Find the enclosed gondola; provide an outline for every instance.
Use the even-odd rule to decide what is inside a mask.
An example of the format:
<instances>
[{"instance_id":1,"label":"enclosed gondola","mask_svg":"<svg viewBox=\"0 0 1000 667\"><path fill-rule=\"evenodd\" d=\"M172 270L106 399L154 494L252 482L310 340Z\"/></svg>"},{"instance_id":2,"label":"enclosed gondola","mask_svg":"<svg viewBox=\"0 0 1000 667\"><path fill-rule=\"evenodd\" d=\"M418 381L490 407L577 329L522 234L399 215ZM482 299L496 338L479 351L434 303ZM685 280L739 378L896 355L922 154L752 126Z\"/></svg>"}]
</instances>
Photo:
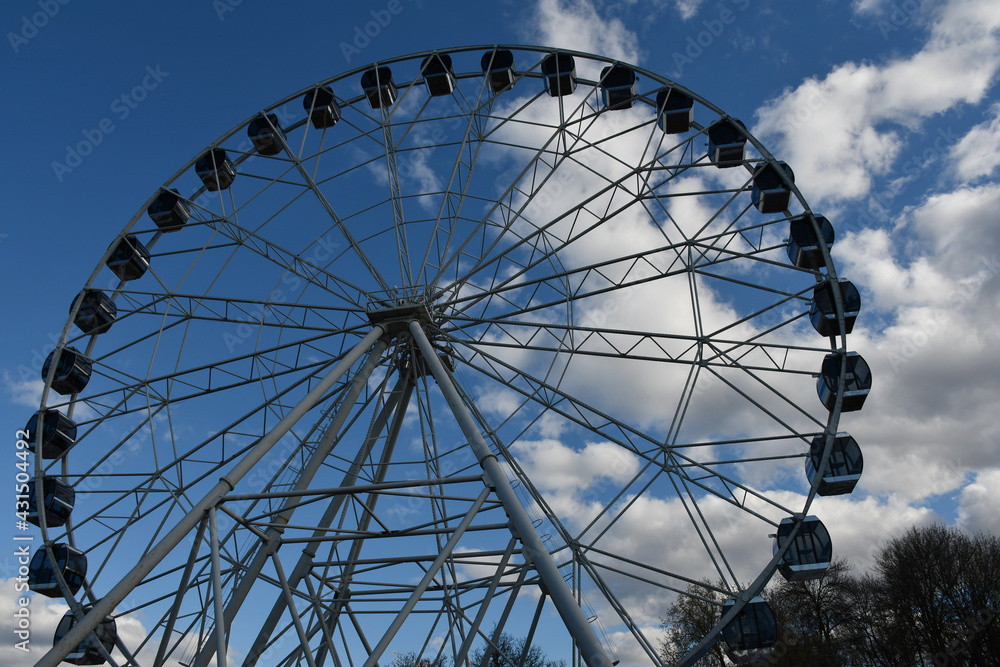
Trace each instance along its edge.
<instances>
[{"instance_id":1,"label":"enclosed gondola","mask_svg":"<svg viewBox=\"0 0 1000 667\"><path fill-rule=\"evenodd\" d=\"M449 95L455 90L457 83L454 73L451 56L444 54L435 54L425 58L422 64L424 75L424 82L428 92L432 96L442 96Z\"/></svg>"},{"instance_id":2,"label":"enclosed gondola","mask_svg":"<svg viewBox=\"0 0 1000 667\"><path fill-rule=\"evenodd\" d=\"M236 176L236 168L224 149L220 148L214 148L205 152L197 161L195 167L196 173L208 191L217 191L228 189L234 181Z\"/></svg>"},{"instance_id":3,"label":"enclosed gondola","mask_svg":"<svg viewBox=\"0 0 1000 667\"><path fill-rule=\"evenodd\" d=\"M513 53L509 50L502 49L485 53L481 60L481 66L491 89L495 94L513 86L515 78L514 59Z\"/></svg>"},{"instance_id":4,"label":"enclosed gondola","mask_svg":"<svg viewBox=\"0 0 1000 667\"><path fill-rule=\"evenodd\" d=\"M51 388L61 395L68 396L81 392L87 385L92 374L93 361L72 347L68 347L62 350L52 378ZM41 371L41 380L46 381L52 368L52 362L57 351L53 350L46 358Z\"/></svg>"},{"instance_id":5,"label":"enclosed gondola","mask_svg":"<svg viewBox=\"0 0 1000 667\"><path fill-rule=\"evenodd\" d=\"M71 594L75 596L83 584L87 570L87 560L85 555L80 551L64 543L52 544L52 551L55 558L54 562L49 558L45 547L39 547L33 555L29 565L28 584L30 590L51 598L63 598L64 594L58 582L58 573L62 576Z\"/></svg>"},{"instance_id":6,"label":"enclosed gondola","mask_svg":"<svg viewBox=\"0 0 1000 667\"><path fill-rule=\"evenodd\" d=\"M274 114L260 114L250 121L247 127L247 134L258 154L265 156L272 156L281 152L284 144L284 134L279 124L278 116Z\"/></svg>"},{"instance_id":7,"label":"enclosed gondola","mask_svg":"<svg viewBox=\"0 0 1000 667\"><path fill-rule=\"evenodd\" d=\"M126 281L136 280L142 277L149 268L150 254L147 248L133 235L126 235L117 242L111 255L106 262L106 266L121 280Z\"/></svg>"},{"instance_id":8,"label":"enclosed gondola","mask_svg":"<svg viewBox=\"0 0 1000 667\"><path fill-rule=\"evenodd\" d=\"M828 280L817 285L814 289L809 312L811 323L818 333L824 336L834 336L840 333L839 329L834 287ZM850 281L839 279L838 284L842 300L844 321L844 334L850 334L861 310L861 296L859 291Z\"/></svg>"},{"instance_id":9,"label":"enclosed gondola","mask_svg":"<svg viewBox=\"0 0 1000 667\"><path fill-rule=\"evenodd\" d=\"M163 189L154 200L147 209L147 213L160 230L164 232L170 232L179 230L190 220L190 212L187 204L176 189Z\"/></svg>"},{"instance_id":10,"label":"enclosed gondola","mask_svg":"<svg viewBox=\"0 0 1000 667\"><path fill-rule=\"evenodd\" d=\"M87 334L102 334L107 332L116 319L117 313L117 306L102 290L89 289L78 295L71 305L71 311L79 304L79 308L74 319L74 325Z\"/></svg>"},{"instance_id":11,"label":"enclosed gondola","mask_svg":"<svg viewBox=\"0 0 1000 667\"><path fill-rule=\"evenodd\" d=\"M837 353L828 354L824 359L820 375L817 381L817 392L821 401L828 410L834 410L840 380L842 365L846 363L845 382L841 412L855 411L861 409L872 387L872 376L869 366L857 352L849 352L844 355Z\"/></svg>"},{"instance_id":12,"label":"enclosed gondola","mask_svg":"<svg viewBox=\"0 0 1000 667\"><path fill-rule=\"evenodd\" d=\"M575 62L573 56L563 53L552 53L542 61L541 69L545 80L546 89L549 95L554 97L570 95L575 91L577 83L576 78Z\"/></svg>"},{"instance_id":13,"label":"enclosed gondola","mask_svg":"<svg viewBox=\"0 0 1000 667\"><path fill-rule=\"evenodd\" d=\"M723 118L711 124L707 130L708 138L708 156L710 161L719 168L729 168L741 165L744 159L746 139L746 132L742 122L728 118Z\"/></svg>"},{"instance_id":14,"label":"enclosed gondola","mask_svg":"<svg viewBox=\"0 0 1000 667\"><path fill-rule=\"evenodd\" d=\"M116 621L110 617L106 617L65 657L64 661L77 665L100 665L106 662L105 654L109 655L114 648L118 637ZM54 633L53 644L60 642L76 625L78 620L73 611L69 610L61 619ZM83 607L83 615L89 613L91 607Z\"/></svg>"},{"instance_id":15,"label":"enclosed gondola","mask_svg":"<svg viewBox=\"0 0 1000 667\"><path fill-rule=\"evenodd\" d=\"M828 531L816 516L805 516L797 533L791 537L797 522L793 517L787 517L780 522L773 544L773 551L776 555L786 544L790 543L778 565L778 569L788 582L804 581L821 577L829 567L833 557L832 542Z\"/></svg>"},{"instance_id":16,"label":"enclosed gondola","mask_svg":"<svg viewBox=\"0 0 1000 667\"><path fill-rule=\"evenodd\" d=\"M802 214L789 221L789 237L786 251L789 259L796 267L808 269L817 269L825 266L821 242L829 249L833 244L835 239L834 228L826 217L807 214ZM820 227L818 235L815 226Z\"/></svg>"},{"instance_id":17,"label":"enclosed gondola","mask_svg":"<svg viewBox=\"0 0 1000 667\"><path fill-rule=\"evenodd\" d=\"M47 527L58 527L64 525L71 515L75 502L75 491L72 486L53 476L45 476L42 481L43 491L42 503L38 502L37 491L37 485L32 482L29 488L29 508L26 520L39 527L43 516Z\"/></svg>"},{"instance_id":18,"label":"enclosed gondola","mask_svg":"<svg viewBox=\"0 0 1000 667\"><path fill-rule=\"evenodd\" d=\"M676 88L665 88L658 93L656 101L659 127L665 134L679 134L690 131L693 121L694 99Z\"/></svg>"},{"instance_id":19,"label":"enclosed gondola","mask_svg":"<svg viewBox=\"0 0 1000 667\"><path fill-rule=\"evenodd\" d=\"M791 168L784 162L772 163L768 162L761 167L754 173L751 201L761 214L769 214L786 212L789 206L791 195L791 186L794 182L794 174Z\"/></svg>"},{"instance_id":20,"label":"enclosed gondola","mask_svg":"<svg viewBox=\"0 0 1000 667\"><path fill-rule=\"evenodd\" d=\"M329 86L319 86L307 92L303 98L303 107L307 112L314 128L321 129L332 127L341 119L342 114L341 109L335 98L333 91Z\"/></svg>"},{"instance_id":21,"label":"enclosed gondola","mask_svg":"<svg viewBox=\"0 0 1000 667\"><path fill-rule=\"evenodd\" d=\"M603 69L601 75L601 90L603 102L606 108L610 110L628 109L634 105L637 87L637 77L633 69L620 65L614 65Z\"/></svg>"},{"instance_id":22,"label":"enclosed gondola","mask_svg":"<svg viewBox=\"0 0 1000 667\"><path fill-rule=\"evenodd\" d=\"M41 431L42 458L50 460L57 459L63 455L75 443L77 432L77 424L57 409L48 409L43 412ZM39 413L34 413L25 427L30 450L34 451L39 425Z\"/></svg>"},{"instance_id":23,"label":"enclosed gondola","mask_svg":"<svg viewBox=\"0 0 1000 667\"><path fill-rule=\"evenodd\" d=\"M850 494L860 479L863 469L863 457L860 447L853 437L846 433L839 433L833 438L832 447L826 468L820 477L820 471L825 444L826 436L815 436L812 441L809 454L806 459L805 468L810 484L816 484L818 478L817 494L823 496Z\"/></svg>"},{"instance_id":24,"label":"enclosed gondola","mask_svg":"<svg viewBox=\"0 0 1000 667\"><path fill-rule=\"evenodd\" d=\"M771 655L772 650L777 642L777 625L775 617L767 602L759 595L749 600L736 616L723 630L722 635L725 651L730 660L737 664L747 664L767 660ZM730 599L723 604L723 617L736 604L736 600Z\"/></svg>"},{"instance_id":25,"label":"enclosed gondola","mask_svg":"<svg viewBox=\"0 0 1000 667\"><path fill-rule=\"evenodd\" d=\"M390 106L397 100L398 92L390 68L383 66L371 68L365 71L361 79L361 85L372 109L386 108Z\"/></svg>"}]
</instances>

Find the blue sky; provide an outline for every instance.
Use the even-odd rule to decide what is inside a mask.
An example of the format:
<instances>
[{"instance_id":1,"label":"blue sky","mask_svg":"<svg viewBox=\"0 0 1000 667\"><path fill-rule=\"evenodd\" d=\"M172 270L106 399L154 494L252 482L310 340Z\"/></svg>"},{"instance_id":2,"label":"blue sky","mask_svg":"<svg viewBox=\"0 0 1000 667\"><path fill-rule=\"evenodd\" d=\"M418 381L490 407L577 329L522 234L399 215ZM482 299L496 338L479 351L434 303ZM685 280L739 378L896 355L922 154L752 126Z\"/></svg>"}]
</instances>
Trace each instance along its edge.
<instances>
[{"instance_id":1,"label":"blue sky","mask_svg":"<svg viewBox=\"0 0 1000 667\"><path fill-rule=\"evenodd\" d=\"M855 495L815 504L843 553L864 568L881 538L915 523L942 521L970 530L1000 531L1000 432L994 416L1000 404L1000 356L996 355L1000 304L1000 185L994 180L1000 163L1000 5L973 0L865 0L794 3L765 0L545 0L481 3L396 0L356 3L301 2L283 5L252 0L187 0L159 3L9 0L0 11L2 33L0 80L7 95L3 190L6 213L0 220L0 247L9 313L0 340L0 409L11 441L38 403L40 363L61 331L72 296L86 283L111 240L156 189L215 139L267 105L330 76L380 59L449 46L519 43L566 47L620 59L677 80L744 122L775 156L790 162L805 198L833 222L839 236L833 252L841 274L859 286L866 304L850 342L872 365L876 388L864 410L844 420L864 450L867 469Z\"/></svg>"}]
</instances>

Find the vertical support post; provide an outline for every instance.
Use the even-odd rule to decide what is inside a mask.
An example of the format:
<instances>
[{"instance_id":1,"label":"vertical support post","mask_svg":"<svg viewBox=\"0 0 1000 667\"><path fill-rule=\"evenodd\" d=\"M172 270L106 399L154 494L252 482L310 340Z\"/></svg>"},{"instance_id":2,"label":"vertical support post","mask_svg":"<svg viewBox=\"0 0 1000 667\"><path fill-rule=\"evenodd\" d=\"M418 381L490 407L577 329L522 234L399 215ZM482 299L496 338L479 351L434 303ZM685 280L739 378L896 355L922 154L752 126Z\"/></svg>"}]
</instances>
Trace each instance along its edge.
<instances>
[{"instance_id":1,"label":"vertical support post","mask_svg":"<svg viewBox=\"0 0 1000 667\"><path fill-rule=\"evenodd\" d=\"M112 613L114 609L183 539L203 519L208 508L217 506L219 502L273 447L333 386L386 331L377 324L308 394L227 473L167 534L164 538L146 553L136 565L104 596L94 604L90 612L81 620L51 649L36 663L36 667L55 667L106 617Z\"/></svg>"},{"instance_id":2,"label":"vertical support post","mask_svg":"<svg viewBox=\"0 0 1000 667\"><path fill-rule=\"evenodd\" d=\"M400 411L405 414L409 398L408 379L401 376L382 409L372 424L367 437L343 479L341 486L346 487L353 486L370 451L393 411ZM288 578L291 588L296 588L310 568L317 549L343 504L345 496L340 494L332 498L312 536L317 540L307 543ZM254 667L270 638L280 619L285 607L285 601L283 596L277 599L269 615L262 626L243 663L243 667ZM405 392L405 400L400 399Z\"/></svg>"},{"instance_id":3,"label":"vertical support post","mask_svg":"<svg viewBox=\"0 0 1000 667\"><path fill-rule=\"evenodd\" d=\"M535 613L523 646L521 655L517 667L525 667L525 663L528 657L535 632L545 603L546 595L543 590L537 604Z\"/></svg>"},{"instance_id":4,"label":"vertical support post","mask_svg":"<svg viewBox=\"0 0 1000 667\"><path fill-rule=\"evenodd\" d=\"M493 578L484 596L476 617L473 622L468 635L461 646L455 658L455 667L464 667L468 653L488 610L488 603L492 598L502 578L508 562L516 546L516 539L512 537L498 566L497 573Z\"/></svg>"},{"instance_id":5,"label":"vertical support post","mask_svg":"<svg viewBox=\"0 0 1000 667\"><path fill-rule=\"evenodd\" d=\"M217 628L219 620L224 617L224 608L222 596L221 570L217 513L216 507L209 507L208 513L211 553L211 572L213 592L213 600ZM225 633L216 632L216 651L218 667L227 667L227 650Z\"/></svg>"},{"instance_id":6,"label":"vertical support post","mask_svg":"<svg viewBox=\"0 0 1000 667\"><path fill-rule=\"evenodd\" d=\"M533 564L563 621L582 653L588 667L610 667L612 663L570 589L560 573L552 557L540 539L530 518L510 484L496 457L489 449L475 422L419 322L410 321L409 329L449 406L501 502L523 546L522 553L529 562Z\"/></svg>"},{"instance_id":7,"label":"vertical support post","mask_svg":"<svg viewBox=\"0 0 1000 667\"><path fill-rule=\"evenodd\" d=\"M330 452L341 428L362 392L370 376L388 345L384 340L376 340L367 358L355 375L338 411L305 467L301 471L292 490L299 491L307 488ZM253 586L268 557L279 545L284 528L302 500L300 496L293 495L286 498L281 509L272 519L264 540L260 545L250 564L243 573L239 585L235 588L225 612L223 625L217 625L213 631L213 635L222 630L225 634ZM193 663L193 667L206 667L211 658L212 646L211 640L202 650Z\"/></svg>"},{"instance_id":8,"label":"vertical support post","mask_svg":"<svg viewBox=\"0 0 1000 667\"><path fill-rule=\"evenodd\" d=\"M153 664L162 665L167 654L167 650L180 609L184 594L187 590L190 580L207 523L202 521L196 534L188 560L178 588L178 594L174 601Z\"/></svg>"},{"instance_id":9,"label":"vertical support post","mask_svg":"<svg viewBox=\"0 0 1000 667\"><path fill-rule=\"evenodd\" d=\"M286 578L279 558L277 554L272 554L271 559L273 563L286 600L287 607L290 613L300 641L302 652L309 667L316 667L311 651L309 649L309 642L294 604L294 600Z\"/></svg>"},{"instance_id":10,"label":"vertical support post","mask_svg":"<svg viewBox=\"0 0 1000 667\"><path fill-rule=\"evenodd\" d=\"M376 667L379 659L385 651L400 628L443 565L452 555L454 549L489 495L489 488L484 488L462 521L457 527L439 555L425 573L388 629L365 662L363 667Z\"/></svg>"},{"instance_id":11,"label":"vertical support post","mask_svg":"<svg viewBox=\"0 0 1000 667\"><path fill-rule=\"evenodd\" d=\"M506 605L500 617L495 624L493 635L486 647L478 667L488 667L495 649L499 642L508 618L515 604L517 597L529 571L529 567L526 564L520 571L516 582L512 589ZM574 656L578 653L574 651Z\"/></svg>"}]
</instances>

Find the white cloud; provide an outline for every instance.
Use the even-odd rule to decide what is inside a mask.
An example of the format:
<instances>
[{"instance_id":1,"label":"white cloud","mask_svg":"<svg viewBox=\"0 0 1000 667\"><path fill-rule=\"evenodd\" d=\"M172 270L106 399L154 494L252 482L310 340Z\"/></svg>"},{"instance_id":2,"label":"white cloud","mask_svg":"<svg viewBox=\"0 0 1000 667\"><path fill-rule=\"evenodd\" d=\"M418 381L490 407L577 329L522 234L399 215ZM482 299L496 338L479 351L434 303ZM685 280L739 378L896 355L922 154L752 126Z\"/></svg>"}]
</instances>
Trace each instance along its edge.
<instances>
[{"instance_id":1,"label":"white cloud","mask_svg":"<svg viewBox=\"0 0 1000 667\"><path fill-rule=\"evenodd\" d=\"M958 525L970 532L982 531L1000 535L1000 513L996 512L1000 504L1000 468L993 468L977 472L974 482L963 488L960 497L960 503Z\"/></svg>"},{"instance_id":2,"label":"white cloud","mask_svg":"<svg viewBox=\"0 0 1000 667\"><path fill-rule=\"evenodd\" d=\"M991 109L992 119L973 127L951 150L950 157L956 170L956 176L964 182L972 182L992 175L1000 164L1000 105L994 105Z\"/></svg>"},{"instance_id":3,"label":"white cloud","mask_svg":"<svg viewBox=\"0 0 1000 667\"><path fill-rule=\"evenodd\" d=\"M539 0L528 31L533 40L543 44L597 54L631 63L637 63L640 57L637 45L639 41L634 33L625 27L624 23L618 18L604 19L591 0ZM691 0L681 0L680 5L685 7L692 4Z\"/></svg>"},{"instance_id":4,"label":"white cloud","mask_svg":"<svg viewBox=\"0 0 1000 667\"><path fill-rule=\"evenodd\" d=\"M860 198L869 192L874 176L887 174L900 153L908 133L918 129L924 120L963 103L974 104L980 102L1000 70L1000 44L995 35L1000 26L1000 5L972 0L953 0L940 8L923 48L911 56L881 64L849 62L836 67L823 78L811 78L760 108L754 132L795 169L797 180L814 204L821 201Z\"/></svg>"},{"instance_id":5,"label":"white cloud","mask_svg":"<svg viewBox=\"0 0 1000 667\"><path fill-rule=\"evenodd\" d=\"M20 380L16 379L9 373L5 371L2 376L3 382L5 384L11 403L21 406L25 406L37 410L39 407L44 386L44 382L40 379L36 380Z\"/></svg>"},{"instance_id":6,"label":"white cloud","mask_svg":"<svg viewBox=\"0 0 1000 667\"><path fill-rule=\"evenodd\" d=\"M896 494L913 502L962 489L970 472L995 467L1000 460L1000 430L993 419L999 387L1000 361L993 351L1000 342L1000 285L997 255L1000 251L1000 233L995 224L995 212L1000 204L1000 185L992 184L929 196L920 206L909 208L894 230L868 230L845 237L837 249L842 275L858 282L866 303L850 342L872 366L875 386L863 412L845 415L841 428L850 431L862 446L867 464L860 489L881 494Z\"/></svg>"},{"instance_id":7,"label":"white cloud","mask_svg":"<svg viewBox=\"0 0 1000 667\"><path fill-rule=\"evenodd\" d=\"M696 15L704 0L675 0L676 9L684 20L690 19Z\"/></svg>"}]
</instances>

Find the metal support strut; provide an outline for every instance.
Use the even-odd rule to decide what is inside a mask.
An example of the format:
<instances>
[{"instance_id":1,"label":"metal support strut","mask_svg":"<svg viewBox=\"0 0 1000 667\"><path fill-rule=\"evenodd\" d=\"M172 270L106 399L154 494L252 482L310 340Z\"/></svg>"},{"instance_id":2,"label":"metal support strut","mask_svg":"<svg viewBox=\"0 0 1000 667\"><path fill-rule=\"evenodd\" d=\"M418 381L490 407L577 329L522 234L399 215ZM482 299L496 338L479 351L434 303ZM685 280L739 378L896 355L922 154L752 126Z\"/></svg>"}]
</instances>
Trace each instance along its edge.
<instances>
[{"instance_id":1,"label":"metal support strut","mask_svg":"<svg viewBox=\"0 0 1000 667\"><path fill-rule=\"evenodd\" d=\"M570 589L560 573L553 558L540 539L529 516L516 495L494 454L490 451L475 422L419 322L410 321L409 329L423 357L480 464L506 512L515 531L522 543L522 554L533 565L567 628L579 648L588 667L611 667L612 663Z\"/></svg>"},{"instance_id":2,"label":"metal support strut","mask_svg":"<svg viewBox=\"0 0 1000 667\"><path fill-rule=\"evenodd\" d=\"M129 572L104 596L94 604L90 612L82 619L51 649L36 663L36 667L56 667L71 650L82 642L97 625L113 612L114 608L182 541L184 537L204 519L209 508L216 507L221 500L270 450L294 425L301 417L311 410L333 386L386 331L377 324L310 392L227 473L162 539L144 555L133 569Z\"/></svg>"}]
</instances>

